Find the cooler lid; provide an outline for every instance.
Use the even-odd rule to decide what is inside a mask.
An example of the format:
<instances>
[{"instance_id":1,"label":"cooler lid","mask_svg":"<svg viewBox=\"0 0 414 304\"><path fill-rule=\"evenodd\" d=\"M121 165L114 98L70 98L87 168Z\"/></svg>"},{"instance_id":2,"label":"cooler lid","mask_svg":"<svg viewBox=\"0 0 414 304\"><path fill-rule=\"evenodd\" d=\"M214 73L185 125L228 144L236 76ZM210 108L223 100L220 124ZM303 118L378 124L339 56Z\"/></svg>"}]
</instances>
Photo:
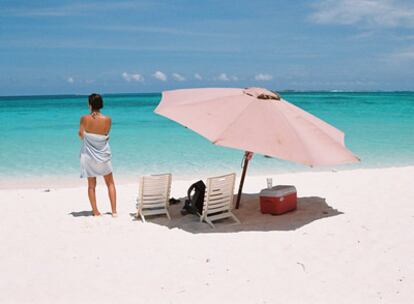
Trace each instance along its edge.
<instances>
[{"instance_id":1,"label":"cooler lid","mask_svg":"<svg viewBox=\"0 0 414 304\"><path fill-rule=\"evenodd\" d=\"M260 196L264 196L279 197L287 195L292 193L296 193L296 189L294 186L290 185L277 185L279 186L275 186L269 189L267 188L262 190L261 189Z\"/></svg>"}]
</instances>

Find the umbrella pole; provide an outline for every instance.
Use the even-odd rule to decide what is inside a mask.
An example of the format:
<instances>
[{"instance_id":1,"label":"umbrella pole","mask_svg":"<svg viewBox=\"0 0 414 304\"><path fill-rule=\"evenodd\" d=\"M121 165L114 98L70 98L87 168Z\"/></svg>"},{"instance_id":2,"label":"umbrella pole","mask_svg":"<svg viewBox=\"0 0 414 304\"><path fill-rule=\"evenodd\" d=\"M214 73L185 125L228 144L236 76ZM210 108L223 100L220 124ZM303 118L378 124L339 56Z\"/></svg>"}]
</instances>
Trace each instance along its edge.
<instances>
[{"instance_id":1,"label":"umbrella pole","mask_svg":"<svg viewBox=\"0 0 414 304\"><path fill-rule=\"evenodd\" d=\"M254 153L248 152L246 151L245 153L242 174L239 186L238 194L235 208L237 209L239 208L242 192L242 190L246 173L248 166L249 161L251 158L253 154Z\"/></svg>"}]
</instances>

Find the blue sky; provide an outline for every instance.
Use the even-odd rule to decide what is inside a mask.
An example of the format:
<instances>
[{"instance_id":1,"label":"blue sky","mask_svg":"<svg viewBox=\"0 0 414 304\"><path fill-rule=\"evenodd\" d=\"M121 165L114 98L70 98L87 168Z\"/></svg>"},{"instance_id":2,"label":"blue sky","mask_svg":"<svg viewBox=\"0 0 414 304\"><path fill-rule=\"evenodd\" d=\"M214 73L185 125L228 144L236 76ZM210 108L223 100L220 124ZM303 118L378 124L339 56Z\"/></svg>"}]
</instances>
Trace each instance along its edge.
<instances>
[{"instance_id":1,"label":"blue sky","mask_svg":"<svg viewBox=\"0 0 414 304\"><path fill-rule=\"evenodd\" d=\"M150 92L187 87L223 86L228 87L262 86L273 89L318 90L414 90L414 2L406 0L284 0L233 0L206 0L78 1L0 1L0 95L55 94L85 94L93 91L109 93L124 92Z\"/></svg>"}]
</instances>

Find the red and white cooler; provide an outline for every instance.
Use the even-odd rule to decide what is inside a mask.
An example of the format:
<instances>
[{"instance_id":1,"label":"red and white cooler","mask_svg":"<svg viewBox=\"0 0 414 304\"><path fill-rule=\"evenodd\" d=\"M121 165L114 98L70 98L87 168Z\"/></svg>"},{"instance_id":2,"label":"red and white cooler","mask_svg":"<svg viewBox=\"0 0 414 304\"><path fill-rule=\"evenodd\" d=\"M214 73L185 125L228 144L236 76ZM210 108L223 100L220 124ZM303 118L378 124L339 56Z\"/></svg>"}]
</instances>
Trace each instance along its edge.
<instances>
[{"instance_id":1,"label":"red and white cooler","mask_svg":"<svg viewBox=\"0 0 414 304\"><path fill-rule=\"evenodd\" d=\"M267 189L263 189L260 193L260 209L263 214L272 214L277 215L285 213L296 209L297 205L297 192L295 186L285 185L279 185Z\"/></svg>"}]
</instances>

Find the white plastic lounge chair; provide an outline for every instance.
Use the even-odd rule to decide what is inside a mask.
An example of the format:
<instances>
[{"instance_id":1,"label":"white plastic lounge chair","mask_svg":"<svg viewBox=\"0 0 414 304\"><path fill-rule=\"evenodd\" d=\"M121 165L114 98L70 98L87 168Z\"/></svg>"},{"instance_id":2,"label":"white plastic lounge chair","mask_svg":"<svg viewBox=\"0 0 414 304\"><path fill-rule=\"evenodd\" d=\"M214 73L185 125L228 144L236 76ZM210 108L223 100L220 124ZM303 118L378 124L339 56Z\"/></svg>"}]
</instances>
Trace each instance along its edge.
<instances>
[{"instance_id":1,"label":"white plastic lounge chair","mask_svg":"<svg viewBox=\"0 0 414 304\"><path fill-rule=\"evenodd\" d=\"M142 221L146 223L145 216L154 215L166 214L169 220L171 219L168 211L172 177L171 174L164 174L158 175L144 176L140 178L139 188L139 192L137 200L137 218L141 217Z\"/></svg>"},{"instance_id":2,"label":"white plastic lounge chair","mask_svg":"<svg viewBox=\"0 0 414 304\"><path fill-rule=\"evenodd\" d=\"M237 223L241 223L240 222L231 211L233 208L233 198L236 173L226 175L217 177L212 177L207 179L205 196L204 201L202 214L200 218L200 222L205 221L213 228L215 227L213 221L230 217L234 219Z\"/></svg>"}]
</instances>

